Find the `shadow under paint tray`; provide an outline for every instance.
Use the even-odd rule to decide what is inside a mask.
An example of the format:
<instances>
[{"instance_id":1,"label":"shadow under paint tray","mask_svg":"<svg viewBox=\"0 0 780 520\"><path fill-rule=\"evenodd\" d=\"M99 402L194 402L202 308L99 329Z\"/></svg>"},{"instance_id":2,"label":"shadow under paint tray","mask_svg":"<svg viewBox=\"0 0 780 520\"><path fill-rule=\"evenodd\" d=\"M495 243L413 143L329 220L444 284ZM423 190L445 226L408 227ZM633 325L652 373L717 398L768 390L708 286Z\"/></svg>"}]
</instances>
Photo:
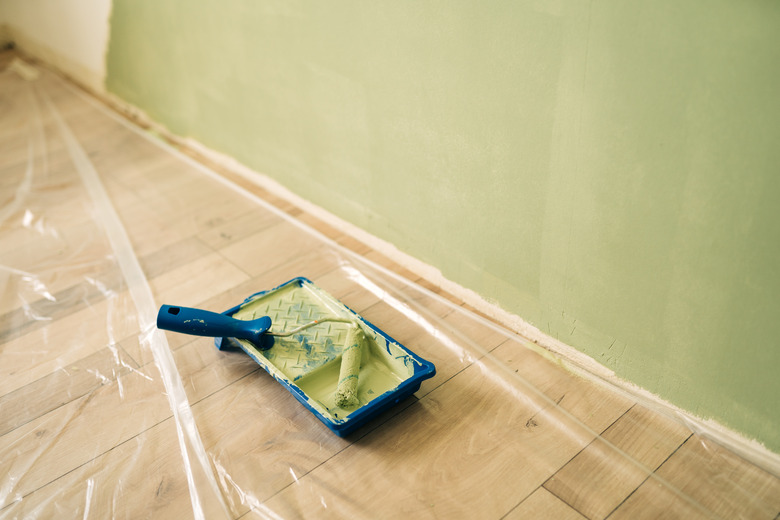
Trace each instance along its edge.
<instances>
[{"instance_id":1,"label":"shadow under paint tray","mask_svg":"<svg viewBox=\"0 0 780 520\"><path fill-rule=\"evenodd\" d=\"M293 279L271 290L253 294L243 303L222 313L240 320L250 320L268 315L273 321L269 333L286 333L316 320L339 318L353 321L361 327L366 336L358 379L357 395L359 403L352 408L342 408L335 403L342 352L350 324L342 322L322 322L287 337L274 337L273 346L266 350L258 349L249 341L232 338L215 338L215 344L221 351L236 346L248 354L337 435L344 436L417 391L422 381L435 375L435 366L415 354L307 279L302 277Z\"/></svg>"}]
</instances>

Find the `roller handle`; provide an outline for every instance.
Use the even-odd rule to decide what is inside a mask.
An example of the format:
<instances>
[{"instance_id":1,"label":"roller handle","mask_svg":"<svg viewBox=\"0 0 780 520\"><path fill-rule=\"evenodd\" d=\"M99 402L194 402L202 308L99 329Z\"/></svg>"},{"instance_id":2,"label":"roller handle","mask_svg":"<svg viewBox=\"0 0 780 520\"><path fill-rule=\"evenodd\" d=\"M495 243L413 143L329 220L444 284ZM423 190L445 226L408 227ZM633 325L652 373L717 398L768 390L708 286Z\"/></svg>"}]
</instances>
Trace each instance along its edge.
<instances>
[{"instance_id":1,"label":"roller handle","mask_svg":"<svg viewBox=\"0 0 780 520\"><path fill-rule=\"evenodd\" d=\"M272 321L268 316L252 320L239 320L223 314L192 308L166 305L162 305L157 315L157 328L192 335L212 337L228 337L248 340L258 347L270 343L262 340L263 334L271 327Z\"/></svg>"}]
</instances>

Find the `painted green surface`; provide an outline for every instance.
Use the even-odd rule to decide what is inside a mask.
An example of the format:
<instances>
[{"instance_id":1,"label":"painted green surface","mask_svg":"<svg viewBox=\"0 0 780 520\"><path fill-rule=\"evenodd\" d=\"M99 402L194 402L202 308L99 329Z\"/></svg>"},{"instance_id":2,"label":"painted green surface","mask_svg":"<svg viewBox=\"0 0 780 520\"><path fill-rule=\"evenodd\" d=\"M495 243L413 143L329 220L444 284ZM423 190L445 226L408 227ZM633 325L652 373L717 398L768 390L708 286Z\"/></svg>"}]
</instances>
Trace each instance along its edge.
<instances>
[{"instance_id":1,"label":"painted green surface","mask_svg":"<svg viewBox=\"0 0 780 520\"><path fill-rule=\"evenodd\" d=\"M112 14L107 89L143 109L179 135L190 136L280 181L294 191L442 270L445 276L476 291L556 337L590 355L628 379L701 416L711 417L780 451L780 318L780 68L780 3L772 1L532 1L478 2L382 1L378 2L115 0Z\"/></svg>"}]
</instances>

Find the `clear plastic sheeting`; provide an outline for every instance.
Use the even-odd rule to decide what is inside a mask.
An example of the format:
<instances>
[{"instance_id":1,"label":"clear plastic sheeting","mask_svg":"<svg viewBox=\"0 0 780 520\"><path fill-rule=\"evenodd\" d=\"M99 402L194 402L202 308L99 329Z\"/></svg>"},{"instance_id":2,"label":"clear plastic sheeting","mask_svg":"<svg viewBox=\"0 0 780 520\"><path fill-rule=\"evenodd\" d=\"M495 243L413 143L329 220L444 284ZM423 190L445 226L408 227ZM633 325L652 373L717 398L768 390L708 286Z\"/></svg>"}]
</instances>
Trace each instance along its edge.
<instances>
[{"instance_id":1,"label":"clear plastic sheeting","mask_svg":"<svg viewBox=\"0 0 780 520\"><path fill-rule=\"evenodd\" d=\"M0 79L0 517L167 518L643 518L776 518L780 510L780 484L773 461L757 453L752 463L718 443L692 423L575 370L538 347L440 295L395 273L401 271L335 229L314 220L253 186L239 187L147 136L51 73L25 74L6 69ZM244 353L216 351L211 339L161 332L154 327L157 308L165 303L222 311L296 276L305 276L438 368L416 394L343 439L333 434Z\"/></svg>"}]
</instances>

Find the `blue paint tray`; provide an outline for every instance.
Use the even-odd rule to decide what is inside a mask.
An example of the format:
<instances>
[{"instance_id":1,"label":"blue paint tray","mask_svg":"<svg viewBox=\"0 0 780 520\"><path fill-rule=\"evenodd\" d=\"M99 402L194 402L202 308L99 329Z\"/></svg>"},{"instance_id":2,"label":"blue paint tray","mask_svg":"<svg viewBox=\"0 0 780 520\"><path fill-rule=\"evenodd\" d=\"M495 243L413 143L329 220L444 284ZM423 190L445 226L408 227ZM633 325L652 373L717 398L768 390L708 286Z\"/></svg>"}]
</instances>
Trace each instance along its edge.
<instances>
[{"instance_id":1,"label":"blue paint tray","mask_svg":"<svg viewBox=\"0 0 780 520\"><path fill-rule=\"evenodd\" d=\"M306 278L295 278L271 290L257 293L247 298L245 302L222 313L239 320L251 320L266 316L272 318L269 332L280 333L292 331L313 321L340 318L356 323L363 331L367 341L363 349L357 388L358 405L346 409L337 406L335 395L338 383L341 358L350 324L342 322L323 322L286 337L274 337L272 346L265 349L246 340L224 337L215 339L216 346L221 350L238 347L249 355L329 428L339 436L347 435L377 415L418 391L422 381L435 375L434 365L418 356Z\"/></svg>"}]
</instances>

